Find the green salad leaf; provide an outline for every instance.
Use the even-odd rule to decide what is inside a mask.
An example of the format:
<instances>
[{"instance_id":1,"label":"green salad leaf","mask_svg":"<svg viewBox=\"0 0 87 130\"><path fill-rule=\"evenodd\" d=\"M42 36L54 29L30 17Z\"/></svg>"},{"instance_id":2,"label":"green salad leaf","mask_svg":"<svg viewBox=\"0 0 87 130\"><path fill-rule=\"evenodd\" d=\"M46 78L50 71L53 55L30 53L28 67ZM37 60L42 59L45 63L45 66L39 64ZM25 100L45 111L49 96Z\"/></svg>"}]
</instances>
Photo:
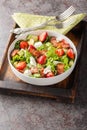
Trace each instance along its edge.
<instances>
[{"instance_id":1,"label":"green salad leaf","mask_svg":"<svg viewBox=\"0 0 87 130\"><path fill-rule=\"evenodd\" d=\"M47 59L46 67L49 66L51 67L52 72L53 72L57 73L56 72L55 66L56 67L54 63L52 62L54 61L52 57L48 58L50 59Z\"/></svg>"},{"instance_id":2,"label":"green salad leaf","mask_svg":"<svg viewBox=\"0 0 87 130\"><path fill-rule=\"evenodd\" d=\"M11 61L14 63L16 61L25 61L25 57L23 56L21 56L17 54L16 55L12 57Z\"/></svg>"},{"instance_id":3,"label":"green salad leaf","mask_svg":"<svg viewBox=\"0 0 87 130\"><path fill-rule=\"evenodd\" d=\"M15 49L20 49L20 43L21 41L20 40L16 42L14 48Z\"/></svg>"},{"instance_id":4,"label":"green salad leaf","mask_svg":"<svg viewBox=\"0 0 87 130\"><path fill-rule=\"evenodd\" d=\"M25 53L26 63L29 63L30 61L30 57L33 55L27 50L25 50Z\"/></svg>"},{"instance_id":5,"label":"green salad leaf","mask_svg":"<svg viewBox=\"0 0 87 130\"><path fill-rule=\"evenodd\" d=\"M58 58L58 55L55 53L56 49L55 47L51 46L50 47L49 45L48 50L46 54L47 57L50 58L48 57L53 57Z\"/></svg>"},{"instance_id":6,"label":"green salad leaf","mask_svg":"<svg viewBox=\"0 0 87 130\"><path fill-rule=\"evenodd\" d=\"M61 57L61 60L64 64L64 69L65 71L69 69L70 68L69 63L69 57L68 59L67 55L65 55Z\"/></svg>"},{"instance_id":7,"label":"green salad leaf","mask_svg":"<svg viewBox=\"0 0 87 130\"><path fill-rule=\"evenodd\" d=\"M36 49L38 50L47 50L47 48L45 44L42 44L41 46Z\"/></svg>"}]
</instances>

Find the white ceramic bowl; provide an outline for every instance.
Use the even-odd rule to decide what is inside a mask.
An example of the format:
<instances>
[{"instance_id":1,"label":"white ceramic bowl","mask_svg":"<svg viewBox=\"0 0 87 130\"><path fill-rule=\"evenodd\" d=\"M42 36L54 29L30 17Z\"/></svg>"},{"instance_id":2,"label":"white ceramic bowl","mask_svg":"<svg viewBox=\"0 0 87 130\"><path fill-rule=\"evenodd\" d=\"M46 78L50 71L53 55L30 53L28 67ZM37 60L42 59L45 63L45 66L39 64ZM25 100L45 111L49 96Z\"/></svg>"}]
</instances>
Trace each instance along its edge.
<instances>
[{"instance_id":1,"label":"white ceramic bowl","mask_svg":"<svg viewBox=\"0 0 87 130\"><path fill-rule=\"evenodd\" d=\"M38 30L36 31L28 32L19 36L16 40L13 41L9 48L8 53L8 60L11 68L14 74L19 78L25 82L31 84L35 85L39 85L43 86L56 84L56 83L60 82L69 76L73 70L76 64L77 56L77 52L76 48L74 44L70 39L63 35L57 32L51 31L46 30L46 32L47 32L49 36L55 36L66 40L70 45L73 49L75 54L75 57L74 64L71 66L72 67L63 73L59 75L53 77L47 78L37 78L26 76L20 72L16 70L12 64L11 65L10 58L10 54L14 47L16 41L23 39L25 39L28 34L33 34L38 35L42 33L43 32L45 31L43 30Z\"/></svg>"}]
</instances>

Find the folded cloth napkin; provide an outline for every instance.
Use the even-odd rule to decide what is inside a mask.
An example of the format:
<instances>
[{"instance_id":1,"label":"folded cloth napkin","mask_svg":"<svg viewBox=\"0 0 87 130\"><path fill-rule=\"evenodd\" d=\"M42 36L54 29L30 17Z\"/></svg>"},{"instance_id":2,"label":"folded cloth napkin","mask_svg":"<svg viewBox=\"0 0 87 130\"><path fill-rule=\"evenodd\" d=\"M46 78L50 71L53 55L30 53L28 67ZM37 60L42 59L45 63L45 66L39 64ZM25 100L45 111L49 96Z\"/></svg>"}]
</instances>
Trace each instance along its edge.
<instances>
[{"instance_id":1,"label":"folded cloth napkin","mask_svg":"<svg viewBox=\"0 0 87 130\"><path fill-rule=\"evenodd\" d=\"M24 28L36 26L46 21L47 20L49 20L55 18L54 16L48 16L36 15L24 13L14 13L12 16L12 17L14 20L19 26L19 27ZM47 30L51 30L59 32L65 35L66 34L75 26L87 15L84 13L82 13L80 14L73 15L67 19L68 21L71 17L72 18L74 19L74 23L70 25L65 28L63 28L59 29L54 26L47 26L42 29Z\"/></svg>"}]
</instances>

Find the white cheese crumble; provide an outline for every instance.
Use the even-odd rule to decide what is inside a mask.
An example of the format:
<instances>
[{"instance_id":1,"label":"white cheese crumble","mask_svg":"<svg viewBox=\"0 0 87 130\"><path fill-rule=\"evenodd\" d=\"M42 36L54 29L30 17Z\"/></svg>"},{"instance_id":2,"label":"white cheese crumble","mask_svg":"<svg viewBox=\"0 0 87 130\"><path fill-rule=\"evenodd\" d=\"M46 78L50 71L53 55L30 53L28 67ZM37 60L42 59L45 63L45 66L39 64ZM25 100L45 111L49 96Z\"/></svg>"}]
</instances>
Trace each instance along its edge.
<instances>
[{"instance_id":1,"label":"white cheese crumble","mask_svg":"<svg viewBox=\"0 0 87 130\"><path fill-rule=\"evenodd\" d=\"M29 76L33 73L30 72L32 71L27 69L24 71L24 75Z\"/></svg>"},{"instance_id":2,"label":"white cheese crumble","mask_svg":"<svg viewBox=\"0 0 87 130\"><path fill-rule=\"evenodd\" d=\"M63 63L60 61L53 61L53 64L56 65L59 63Z\"/></svg>"},{"instance_id":3,"label":"white cheese crumble","mask_svg":"<svg viewBox=\"0 0 87 130\"><path fill-rule=\"evenodd\" d=\"M30 59L30 64L34 66L36 66L36 62L34 58L34 57L31 56Z\"/></svg>"},{"instance_id":4,"label":"white cheese crumble","mask_svg":"<svg viewBox=\"0 0 87 130\"><path fill-rule=\"evenodd\" d=\"M44 70L43 73L46 74L49 72L51 72L51 66L47 66Z\"/></svg>"},{"instance_id":5,"label":"white cheese crumble","mask_svg":"<svg viewBox=\"0 0 87 130\"><path fill-rule=\"evenodd\" d=\"M35 42L34 47L37 48L41 46L42 44L42 42Z\"/></svg>"}]
</instances>

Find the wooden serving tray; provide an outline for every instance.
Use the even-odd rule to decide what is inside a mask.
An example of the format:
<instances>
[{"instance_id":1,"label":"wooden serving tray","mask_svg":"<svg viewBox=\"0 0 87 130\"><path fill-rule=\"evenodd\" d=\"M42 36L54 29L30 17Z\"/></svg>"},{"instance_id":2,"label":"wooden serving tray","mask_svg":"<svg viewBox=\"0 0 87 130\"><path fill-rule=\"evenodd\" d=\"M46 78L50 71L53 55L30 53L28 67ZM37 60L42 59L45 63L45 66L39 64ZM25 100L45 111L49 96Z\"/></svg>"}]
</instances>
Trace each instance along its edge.
<instances>
[{"instance_id":1,"label":"wooden serving tray","mask_svg":"<svg viewBox=\"0 0 87 130\"><path fill-rule=\"evenodd\" d=\"M61 101L71 101L73 103L76 96L76 92L78 84L78 73L79 69L80 55L83 49L82 50L82 45L84 44L83 40L84 38L85 28L87 24L85 21L82 21L72 30L66 35L73 41L77 48L78 54L78 58L76 66L74 70L70 76L63 81L57 84L50 86L37 86L29 84L26 83L17 78L13 73L10 68L9 63L8 65L7 54L9 45L10 45L15 38L15 35L13 34L12 33L9 39L8 44L8 45L4 54L3 55L3 60L0 66L0 92L7 93L5 94L11 93L11 94L15 93L18 94L22 94L38 96L47 97L57 99ZM18 27L17 26L16 23L14 28Z\"/></svg>"}]
</instances>

